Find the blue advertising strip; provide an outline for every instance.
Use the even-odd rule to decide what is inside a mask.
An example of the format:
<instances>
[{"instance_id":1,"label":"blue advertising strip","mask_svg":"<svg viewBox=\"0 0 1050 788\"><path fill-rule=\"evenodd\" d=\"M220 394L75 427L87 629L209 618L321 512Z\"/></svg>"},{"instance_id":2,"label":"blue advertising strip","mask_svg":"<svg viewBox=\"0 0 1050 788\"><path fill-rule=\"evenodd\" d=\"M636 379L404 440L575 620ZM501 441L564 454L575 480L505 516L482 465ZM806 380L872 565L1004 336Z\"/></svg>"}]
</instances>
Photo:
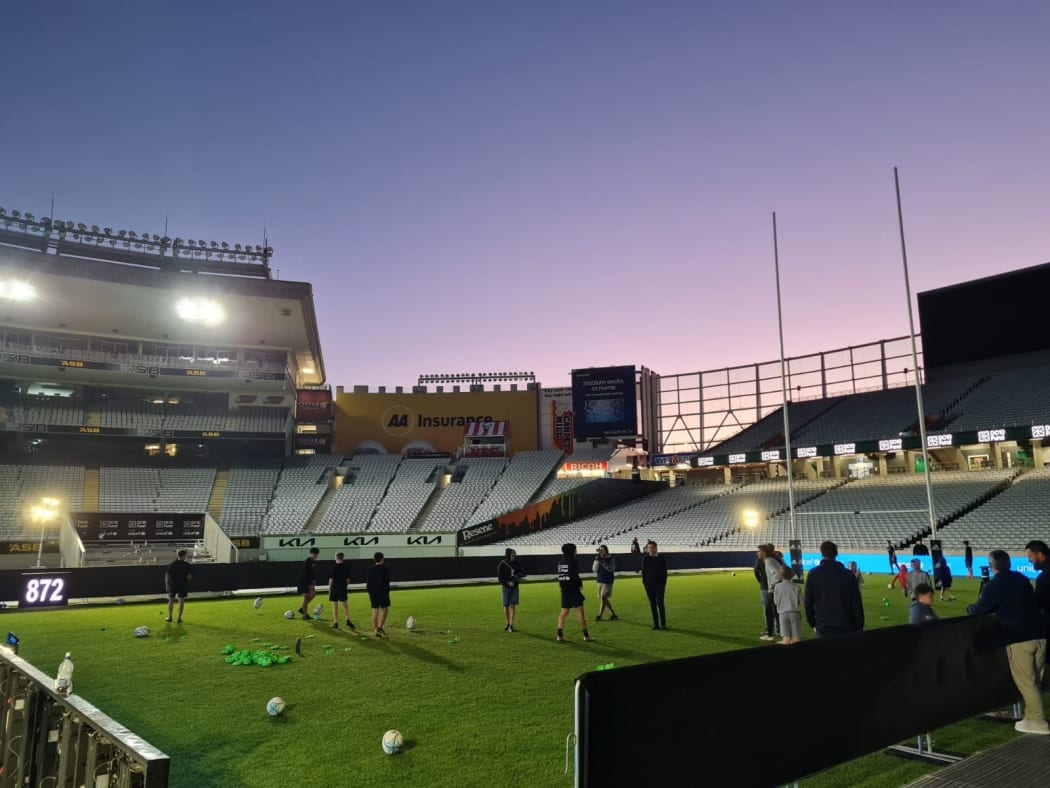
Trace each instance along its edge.
<instances>
[{"instance_id":1,"label":"blue advertising strip","mask_svg":"<svg viewBox=\"0 0 1050 788\"><path fill-rule=\"evenodd\" d=\"M638 433L637 413L636 372L634 366L611 367L572 370L572 398L576 440L613 437L635 437Z\"/></svg>"},{"instance_id":2,"label":"blue advertising strip","mask_svg":"<svg viewBox=\"0 0 1050 788\"><path fill-rule=\"evenodd\" d=\"M890 578L891 572L887 553L839 553L837 560L848 567L852 561L857 563L859 571L865 574L878 574ZM933 565L931 556L913 556L908 549L897 550L897 559L900 564L910 565L910 561L914 558L920 561L922 569L932 575ZM1012 569L1034 579L1037 573L1023 554L1015 554L1011 556ZM947 555L947 562L952 574L953 578L965 578L967 574L963 555ZM807 572L818 565L821 559L819 553L811 552L803 552L803 568ZM975 554L973 566L974 577L981 577L981 567L988 567L987 555Z\"/></svg>"}]
</instances>

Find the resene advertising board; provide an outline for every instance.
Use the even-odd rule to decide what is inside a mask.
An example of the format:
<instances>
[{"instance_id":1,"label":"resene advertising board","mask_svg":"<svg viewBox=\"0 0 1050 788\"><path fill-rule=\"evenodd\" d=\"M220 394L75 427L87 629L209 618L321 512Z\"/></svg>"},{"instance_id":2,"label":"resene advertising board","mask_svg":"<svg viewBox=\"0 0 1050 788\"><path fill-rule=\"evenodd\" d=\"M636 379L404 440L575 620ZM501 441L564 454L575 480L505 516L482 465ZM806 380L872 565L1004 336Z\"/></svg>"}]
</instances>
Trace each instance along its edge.
<instances>
[{"instance_id":1,"label":"resene advertising board","mask_svg":"<svg viewBox=\"0 0 1050 788\"><path fill-rule=\"evenodd\" d=\"M636 375L634 366L611 367L572 370L572 398L576 440L587 440L593 438L634 437L638 434Z\"/></svg>"},{"instance_id":2,"label":"resene advertising board","mask_svg":"<svg viewBox=\"0 0 1050 788\"><path fill-rule=\"evenodd\" d=\"M347 455L357 451L372 451L397 455L408 451L449 453L458 451L463 447L465 427L474 422L510 421L511 425L511 451L537 450L537 391L528 390L440 393L360 393L338 392L335 403L335 451Z\"/></svg>"}]
</instances>

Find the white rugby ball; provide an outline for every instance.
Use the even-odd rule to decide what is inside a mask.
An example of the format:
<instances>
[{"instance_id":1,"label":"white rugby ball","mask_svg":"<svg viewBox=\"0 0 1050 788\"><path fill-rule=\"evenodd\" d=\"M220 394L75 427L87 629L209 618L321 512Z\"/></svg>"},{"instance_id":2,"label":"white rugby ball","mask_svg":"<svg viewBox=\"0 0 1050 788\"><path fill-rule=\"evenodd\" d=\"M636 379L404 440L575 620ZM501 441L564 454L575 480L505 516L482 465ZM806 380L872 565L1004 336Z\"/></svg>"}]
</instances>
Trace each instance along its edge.
<instances>
[{"instance_id":1,"label":"white rugby ball","mask_svg":"<svg viewBox=\"0 0 1050 788\"><path fill-rule=\"evenodd\" d=\"M319 603L314 606L313 612L315 617L319 617L323 611L323 603Z\"/></svg>"},{"instance_id":2,"label":"white rugby ball","mask_svg":"<svg viewBox=\"0 0 1050 788\"><path fill-rule=\"evenodd\" d=\"M253 605L254 608L257 609L261 608L263 604L263 597L259 597L254 600Z\"/></svg>"},{"instance_id":3,"label":"white rugby ball","mask_svg":"<svg viewBox=\"0 0 1050 788\"><path fill-rule=\"evenodd\" d=\"M267 713L271 716L278 716L284 712L286 705L285 701L280 696L275 696L267 702L266 709Z\"/></svg>"},{"instance_id":4,"label":"white rugby ball","mask_svg":"<svg viewBox=\"0 0 1050 788\"><path fill-rule=\"evenodd\" d=\"M134 631L135 637L140 638L144 638L150 636L150 629L146 626L138 626Z\"/></svg>"},{"instance_id":5,"label":"white rugby ball","mask_svg":"<svg viewBox=\"0 0 1050 788\"><path fill-rule=\"evenodd\" d=\"M283 616L287 619L292 619L296 616L295 615L292 610L286 610Z\"/></svg>"},{"instance_id":6,"label":"white rugby ball","mask_svg":"<svg viewBox=\"0 0 1050 788\"><path fill-rule=\"evenodd\" d=\"M416 620L414 616L409 616L406 622L406 628L409 630L413 630L416 624Z\"/></svg>"},{"instance_id":7,"label":"white rugby ball","mask_svg":"<svg viewBox=\"0 0 1050 788\"><path fill-rule=\"evenodd\" d=\"M389 755L393 755L399 753L403 747L404 743L402 734L396 730L389 730L384 735L382 741L382 748L385 753Z\"/></svg>"}]
</instances>

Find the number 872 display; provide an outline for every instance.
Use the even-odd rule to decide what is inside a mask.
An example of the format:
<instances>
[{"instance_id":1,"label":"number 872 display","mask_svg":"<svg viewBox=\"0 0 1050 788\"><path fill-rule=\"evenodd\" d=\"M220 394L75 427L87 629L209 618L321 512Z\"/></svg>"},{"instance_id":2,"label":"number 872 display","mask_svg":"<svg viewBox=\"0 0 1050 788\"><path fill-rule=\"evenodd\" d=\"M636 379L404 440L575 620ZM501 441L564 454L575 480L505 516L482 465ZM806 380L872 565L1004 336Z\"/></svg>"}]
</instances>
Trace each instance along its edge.
<instances>
[{"instance_id":1,"label":"number 872 display","mask_svg":"<svg viewBox=\"0 0 1050 788\"><path fill-rule=\"evenodd\" d=\"M22 592L19 601L19 607L43 607L64 606L68 604L68 574L64 573L23 574Z\"/></svg>"}]
</instances>

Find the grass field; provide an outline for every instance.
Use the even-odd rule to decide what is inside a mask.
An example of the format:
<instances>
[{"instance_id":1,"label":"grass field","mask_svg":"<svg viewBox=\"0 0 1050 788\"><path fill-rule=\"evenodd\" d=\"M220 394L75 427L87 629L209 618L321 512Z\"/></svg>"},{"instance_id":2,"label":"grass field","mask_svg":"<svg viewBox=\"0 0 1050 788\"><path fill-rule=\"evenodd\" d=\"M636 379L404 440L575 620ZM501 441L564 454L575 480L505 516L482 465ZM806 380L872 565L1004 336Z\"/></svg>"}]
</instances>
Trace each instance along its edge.
<instances>
[{"instance_id":1,"label":"grass field","mask_svg":"<svg viewBox=\"0 0 1050 788\"><path fill-rule=\"evenodd\" d=\"M328 604L321 622L286 621L282 612L298 605L289 597L267 597L260 611L244 598L188 602L184 625L166 625L161 602L5 613L6 627L22 637L21 656L52 675L66 650L74 653L76 692L172 756L172 786L322 786L345 785L465 786L498 785L569 786L572 778L563 773L565 738L572 730L573 677L607 663L621 666L741 648L778 647L760 642L761 616L755 579L748 572L671 576L667 596L669 631L651 632L646 599L636 575L618 578L614 598L621 621L588 623L595 642L583 643L574 621L567 625L568 644L553 641L559 594L555 582L524 584L516 634L504 633L498 588L494 586L394 590L387 641L369 637L365 595L351 594L351 611L359 631L331 630ZM813 786L899 786L931 769L924 765L876 753L804 781ZM1016 736L1011 727L968 720L933 734L937 749L973 752ZM906 601L895 591L884 608L886 576L871 576L864 594L869 628L907 623ZM292 647L296 637L303 638L302 656L268 668L226 665L223 647L258 648L267 643ZM957 602L936 605L942 616L959 615L976 598L977 582L957 581ZM381 753L380 737L390 727L403 731L407 749L395 758ZM269 718L264 704L277 694L289 703L284 716ZM131 632L142 623L152 627L152 637L136 640ZM589 618L597 614L592 581L586 589ZM417 617L416 633L407 633L403 624L409 615Z\"/></svg>"}]
</instances>

